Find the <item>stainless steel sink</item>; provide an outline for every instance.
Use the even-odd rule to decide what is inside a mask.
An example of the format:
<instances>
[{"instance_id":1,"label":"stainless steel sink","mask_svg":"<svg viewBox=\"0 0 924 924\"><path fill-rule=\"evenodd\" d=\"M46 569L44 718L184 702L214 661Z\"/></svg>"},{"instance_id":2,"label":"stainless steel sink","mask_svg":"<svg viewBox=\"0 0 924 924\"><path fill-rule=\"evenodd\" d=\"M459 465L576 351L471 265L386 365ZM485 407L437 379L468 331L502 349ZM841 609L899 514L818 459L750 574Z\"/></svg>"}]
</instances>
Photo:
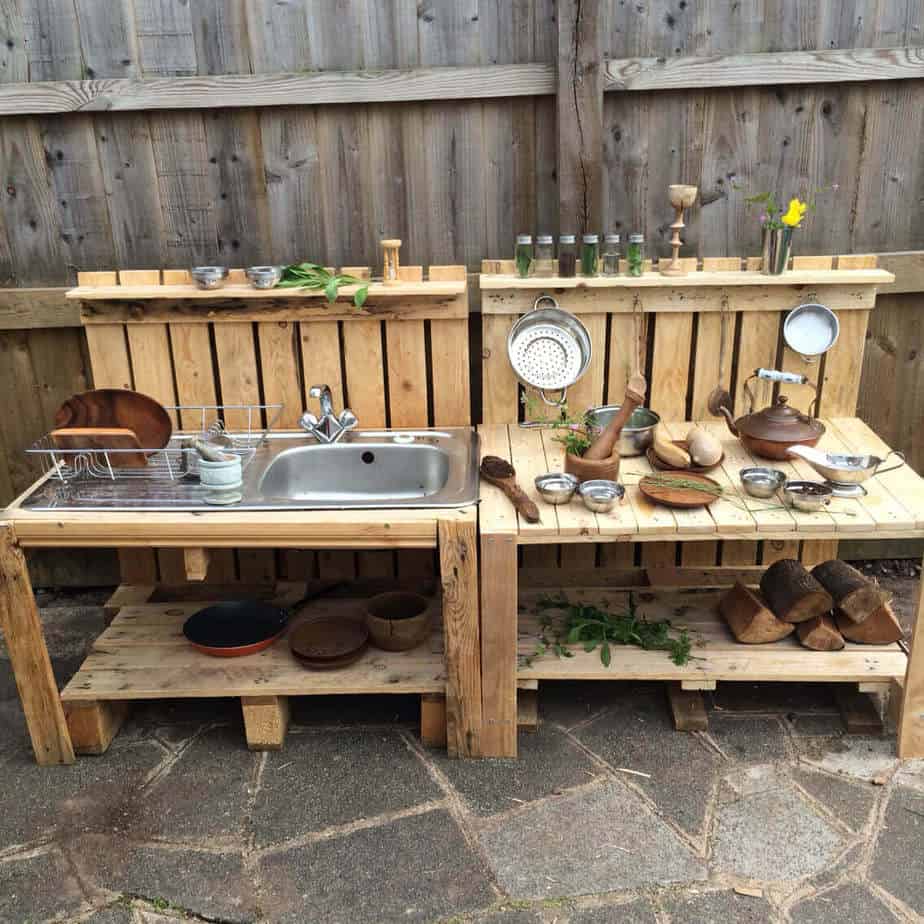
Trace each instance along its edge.
<instances>
[{"instance_id":1,"label":"stainless steel sink","mask_svg":"<svg viewBox=\"0 0 924 924\"><path fill-rule=\"evenodd\" d=\"M175 479L126 477L114 480L79 477L65 483L51 477L23 502L23 507L31 509L178 510L212 511L250 509L309 510L313 509L448 508L470 505L478 500L478 436L469 428L449 428L441 430L352 431L336 444L321 444L301 433L271 433L244 468L240 502L227 508L207 504L197 477L188 476Z\"/></svg>"}]
</instances>

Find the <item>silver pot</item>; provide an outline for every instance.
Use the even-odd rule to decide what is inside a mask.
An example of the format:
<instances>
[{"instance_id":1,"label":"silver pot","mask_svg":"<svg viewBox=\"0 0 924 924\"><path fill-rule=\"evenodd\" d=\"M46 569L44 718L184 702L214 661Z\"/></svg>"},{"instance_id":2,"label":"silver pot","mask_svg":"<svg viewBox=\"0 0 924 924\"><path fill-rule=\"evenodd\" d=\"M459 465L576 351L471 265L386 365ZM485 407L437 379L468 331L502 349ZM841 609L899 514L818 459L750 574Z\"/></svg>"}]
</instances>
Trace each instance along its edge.
<instances>
[{"instance_id":1,"label":"silver pot","mask_svg":"<svg viewBox=\"0 0 924 924\"><path fill-rule=\"evenodd\" d=\"M647 408L639 407L633 413L621 432L618 447L620 457L630 457L643 455L653 443L655 431L660 419L658 414ZM602 431L621 407L620 404L593 407L588 412L593 427Z\"/></svg>"}]
</instances>

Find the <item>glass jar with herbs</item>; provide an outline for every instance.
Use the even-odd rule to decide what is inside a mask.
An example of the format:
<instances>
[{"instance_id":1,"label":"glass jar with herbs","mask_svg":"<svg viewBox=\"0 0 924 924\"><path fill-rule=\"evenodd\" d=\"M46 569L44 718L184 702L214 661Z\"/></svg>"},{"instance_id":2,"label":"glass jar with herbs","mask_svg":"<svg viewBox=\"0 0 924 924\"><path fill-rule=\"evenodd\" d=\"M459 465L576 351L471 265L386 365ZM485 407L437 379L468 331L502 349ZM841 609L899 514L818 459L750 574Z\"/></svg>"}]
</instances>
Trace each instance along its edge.
<instances>
[{"instance_id":1,"label":"glass jar with herbs","mask_svg":"<svg viewBox=\"0 0 924 924\"><path fill-rule=\"evenodd\" d=\"M621 239L619 233L607 233L605 237L603 251L603 274L606 276L613 276L617 275L619 271L620 243Z\"/></svg>"},{"instance_id":2,"label":"glass jar with herbs","mask_svg":"<svg viewBox=\"0 0 924 924\"><path fill-rule=\"evenodd\" d=\"M581 260L581 275L588 277L592 277L598 275L599 251L599 236L596 234L584 234L582 237Z\"/></svg>"},{"instance_id":3,"label":"glass jar with herbs","mask_svg":"<svg viewBox=\"0 0 924 924\"><path fill-rule=\"evenodd\" d=\"M576 276L576 238L574 234L562 234L559 238L558 265L558 273L560 277L570 278Z\"/></svg>"},{"instance_id":4,"label":"glass jar with herbs","mask_svg":"<svg viewBox=\"0 0 924 924\"><path fill-rule=\"evenodd\" d=\"M630 235L626 253L627 269L628 276L641 276L643 272L643 266L645 257L644 252L644 235L636 233Z\"/></svg>"},{"instance_id":5,"label":"glass jar with herbs","mask_svg":"<svg viewBox=\"0 0 924 924\"><path fill-rule=\"evenodd\" d=\"M528 277L533 273L534 253L532 236L528 234L519 234L516 239L515 260L517 275L522 278Z\"/></svg>"},{"instance_id":6,"label":"glass jar with herbs","mask_svg":"<svg viewBox=\"0 0 924 924\"><path fill-rule=\"evenodd\" d=\"M539 234L536 238L534 262L534 275L544 277L554 276L557 268L554 256L554 240L551 234Z\"/></svg>"}]
</instances>

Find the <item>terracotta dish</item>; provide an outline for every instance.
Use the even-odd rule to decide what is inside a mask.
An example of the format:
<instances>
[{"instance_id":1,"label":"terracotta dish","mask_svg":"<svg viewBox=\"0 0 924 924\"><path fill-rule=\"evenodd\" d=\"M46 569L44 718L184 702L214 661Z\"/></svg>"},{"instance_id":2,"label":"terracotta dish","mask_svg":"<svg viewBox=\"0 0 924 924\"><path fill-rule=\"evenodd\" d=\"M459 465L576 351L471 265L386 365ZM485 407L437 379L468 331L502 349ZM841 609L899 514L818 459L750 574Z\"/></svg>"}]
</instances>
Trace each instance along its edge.
<instances>
[{"instance_id":1,"label":"terracotta dish","mask_svg":"<svg viewBox=\"0 0 924 924\"><path fill-rule=\"evenodd\" d=\"M328 669L346 666L359 658L368 645L369 631L363 622L333 616L319 616L303 622L293 629L289 637L290 650L299 662L310 669Z\"/></svg>"},{"instance_id":2,"label":"terracotta dish","mask_svg":"<svg viewBox=\"0 0 924 924\"><path fill-rule=\"evenodd\" d=\"M212 605L196 612L185 621L182 632L193 647L206 654L218 657L238 657L255 653L267 648L285 632L288 615L287 610L261 601L229 601Z\"/></svg>"},{"instance_id":3,"label":"terracotta dish","mask_svg":"<svg viewBox=\"0 0 924 924\"><path fill-rule=\"evenodd\" d=\"M162 405L149 396L127 389L98 389L75 395L63 403L55 415L55 428L121 428L133 431L144 450L157 450L166 446L172 434L172 423L169 415Z\"/></svg>"},{"instance_id":4,"label":"terracotta dish","mask_svg":"<svg viewBox=\"0 0 924 924\"><path fill-rule=\"evenodd\" d=\"M669 507L680 508L694 508L707 506L717 500L718 496L689 488L658 485L655 476L646 476L639 481L639 490L653 502ZM674 475L685 480L698 482L720 489L719 483L703 474L691 472L687 470L672 470L664 473L666 475Z\"/></svg>"}]
</instances>

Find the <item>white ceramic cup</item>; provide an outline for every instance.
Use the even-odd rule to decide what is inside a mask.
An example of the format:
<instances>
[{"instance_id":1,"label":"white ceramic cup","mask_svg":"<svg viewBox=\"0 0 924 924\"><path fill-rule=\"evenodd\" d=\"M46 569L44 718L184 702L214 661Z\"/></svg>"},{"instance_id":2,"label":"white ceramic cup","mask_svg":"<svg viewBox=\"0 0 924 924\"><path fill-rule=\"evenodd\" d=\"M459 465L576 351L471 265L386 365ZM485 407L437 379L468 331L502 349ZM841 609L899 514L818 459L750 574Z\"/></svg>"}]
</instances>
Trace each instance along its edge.
<instances>
[{"instance_id":1,"label":"white ceramic cup","mask_svg":"<svg viewBox=\"0 0 924 924\"><path fill-rule=\"evenodd\" d=\"M226 489L240 485L242 478L242 468L240 456L234 456L227 460L216 462L199 458L198 466L201 485L213 488Z\"/></svg>"}]
</instances>

